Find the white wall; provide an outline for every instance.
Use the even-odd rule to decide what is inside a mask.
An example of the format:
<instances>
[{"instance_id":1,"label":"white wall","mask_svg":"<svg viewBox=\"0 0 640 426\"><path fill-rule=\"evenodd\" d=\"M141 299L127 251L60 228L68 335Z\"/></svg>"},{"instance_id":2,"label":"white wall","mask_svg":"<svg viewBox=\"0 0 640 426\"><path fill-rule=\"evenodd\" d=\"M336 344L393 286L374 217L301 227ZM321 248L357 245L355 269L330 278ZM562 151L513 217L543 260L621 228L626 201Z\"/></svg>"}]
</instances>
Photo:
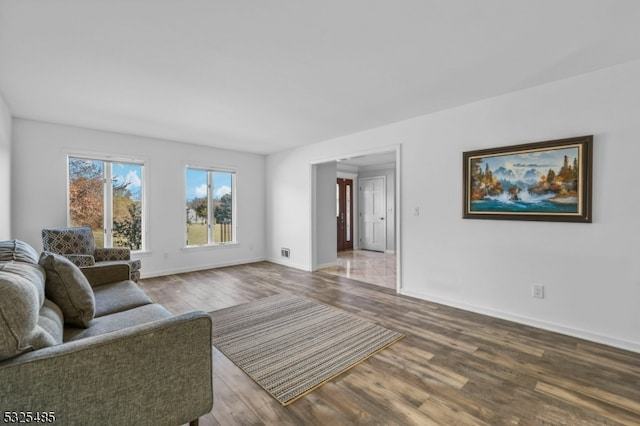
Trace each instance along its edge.
<instances>
[{"instance_id":1,"label":"white wall","mask_svg":"<svg viewBox=\"0 0 640 426\"><path fill-rule=\"evenodd\" d=\"M38 250L42 249L41 228L66 225L66 168L67 154L81 152L122 156L146 160L147 222L147 252L133 256L142 259L142 276L146 277L259 260L264 258L265 219L263 209L265 203L264 156L249 154L175 142L18 119L13 120L13 178L12 193L13 235L33 245ZM184 221L185 207L185 164L231 168L236 170L237 206L237 245L185 249Z\"/></svg>"},{"instance_id":2,"label":"white wall","mask_svg":"<svg viewBox=\"0 0 640 426\"><path fill-rule=\"evenodd\" d=\"M309 163L317 160L402 143L401 243L402 293L579 336L640 352L640 219L640 198L633 192L640 149L640 61L623 65L379 128L272 155L267 157L268 221L267 258L274 258L277 246L290 246L297 255L296 264L304 268L310 264ZM583 135L594 134L593 224L478 220L462 220L462 151ZM533 283L546 285L546 299L532 299L530 289ZM275 207L284 203L291 207L283 214L276 214ZM420 216L413 216L414 207L420 207Z\"/></svg>"},{"instance_id":3,"label":"white wall","mask_svg":"<svg viewBox=\"0 0 640 426\"><path fill-rule=\"evenodd\" d=\"M11 239L12 235L11 228L11 176L12 132L12 120L10 110L0 92L0 240L4 240Z\"/></svg>"},{"instance_id":4,"label":"white wall","mask_svg":"<svg viewBox=\"0 0 640 426\"><path fill-rule=\"evenodd\" d=\"M312 230L311 225L311 205L312 201L311 178L311 166L305 150L298 150L280 152L266 157L266 165L268 172L265 177L266 187L266 202L265 206L266 230L266 246L265 257L272 262L294 267L305 270L311 270L312 264L310 247ZM286 259L279 254L282 247L290 249L290 258Z\"/></svg>"}]
</instances>

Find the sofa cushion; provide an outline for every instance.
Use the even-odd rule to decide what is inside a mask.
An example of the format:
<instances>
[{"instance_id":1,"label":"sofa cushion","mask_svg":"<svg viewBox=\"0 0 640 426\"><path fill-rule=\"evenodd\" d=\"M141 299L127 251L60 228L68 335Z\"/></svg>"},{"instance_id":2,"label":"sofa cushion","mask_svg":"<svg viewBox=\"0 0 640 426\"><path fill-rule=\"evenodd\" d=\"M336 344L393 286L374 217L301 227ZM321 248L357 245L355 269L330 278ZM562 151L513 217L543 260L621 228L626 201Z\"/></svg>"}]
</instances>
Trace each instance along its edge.
<instances>
[{"instance_id":1,"label":"sofa cushion","mask_svg":"<svg viewBox=\"0 0 640 426\"><path fill-rule=\"evenodd\" d=\"M26 278L10 272L3 268L0 273L0 360L11 358L24 352L42 348L56 344L56 339L38 325L39 312L42 304L39 299L37 288Z\"/></svg>"},{"instance_id":2,"label":"sofa cushion","mask_svg":"<svg viewBox=\"0 0 640 426\"><path fill-rule=\"evenodd\" d=\"M141 260L139 259L132 259L128 260L106 260L99 262L102 264L120 264L124 262L128 264L132 272L140 270L141 266Z\"/></svg>"},{"instance_id":3,"label":"sofa cushion","mask_svg":"<svg viewBox=\"0 0 640 426\"><path fill-rule=\"evenodd\" d=\"M153 303L153 300L149 298L139 286L131 281L122 281L101 285L93 288L96 303L95 314L95 318L131 309L140 306Z\"/></svg>"},{"instance_id":4,"label":"sofa cushion","mask_svg":"<svg viewBox=\"0 0 640 426\"><path fill-rule=\"evenodd\" d=\"M62 343L63 339L64 320L62 312L58 306L49 299L45 299L39 313L37 324L45 330L54 340L56 344Z\"/></svg>"},{"instance_id":5,"label":"sofa cushion","mask_svg":"<svg viewBox=\"0 0 640 426\"><path fill-rule=\"evenodd\" d=\"M91 327L86 329L73 327L65 327L64 332L64 341L66 342L103 334L116 331L125 328L148 323L172 317L173 315L166 309L158 304L149 304L143 306L120 312L95 318L92 322Z\"/></svg>"},{"instance_id":6,"label":"sofa cushion","mask_svg":"<svg viewBox=\"0 0 640 426\"><path fill-rule=\"evenodd\" d=\"M45 297L45 273L43 268L37 264L18 261L10 261L8 262L0 262L0 270L9 275L21 277L34 286L38 296L37 298L38 308L43 304Z\"/></svg>"},{"instance_id":7,"label":"sofa cushion","mask_svg":"<svg viewBox=\"0 0 640 426\"><path fill-rule=\"evenodd\" d=\"M84 275L78 267L69 260L62 256L54 253L43 252L40 259L40 263L46 271L46 277L45 292L46 296L59 306L63 314L65 323L81 327L88 327L95 314L95 300L92 288Z\"/></svg>"},{"instance_id":8,"label":"sofa cushion","mask_svg":"<svg viewBox=\"0 0 640 426\"><path fill-rule=\"evenodd\" d=\"M16 261L37 264L39 256L36 250L26 243L19 240L0 241L0 261Z\"/></svg>"}]
</instances>

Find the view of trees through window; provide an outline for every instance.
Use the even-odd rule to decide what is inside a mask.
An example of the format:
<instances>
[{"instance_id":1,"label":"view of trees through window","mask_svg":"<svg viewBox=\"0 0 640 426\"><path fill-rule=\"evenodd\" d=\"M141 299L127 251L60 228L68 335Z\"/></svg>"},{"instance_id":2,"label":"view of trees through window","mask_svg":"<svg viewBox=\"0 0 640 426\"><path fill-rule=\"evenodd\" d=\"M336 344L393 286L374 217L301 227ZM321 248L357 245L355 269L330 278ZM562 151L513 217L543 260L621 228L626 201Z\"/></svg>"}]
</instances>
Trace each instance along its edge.
<instances>
[{"instance_id":1,"label":"view of trees through window","mask_svg":"<svg viewBox=\"0 0 640 426\"><path fill-rule=\"evenodd\" d=\"M68 190L69 226L90 226L93 231L96 247L125 247L135 250L141 250L143 246L142 195L142 181L143 165L135 163L115 162L91 159L70 157L68 163L69 186Z\"/></svg>"},{"instance_id":2,"label":"view of trees through window","mask_svg":"<svg viewBox=\"0 0 640 426\"><path fill-rule=\"evenodd\" d=\"M193 168L187 167L186 172L186 246L227 243L235 241L233 226L233 199L234 173L211 170Z\"/></svg>"}]
</instances>

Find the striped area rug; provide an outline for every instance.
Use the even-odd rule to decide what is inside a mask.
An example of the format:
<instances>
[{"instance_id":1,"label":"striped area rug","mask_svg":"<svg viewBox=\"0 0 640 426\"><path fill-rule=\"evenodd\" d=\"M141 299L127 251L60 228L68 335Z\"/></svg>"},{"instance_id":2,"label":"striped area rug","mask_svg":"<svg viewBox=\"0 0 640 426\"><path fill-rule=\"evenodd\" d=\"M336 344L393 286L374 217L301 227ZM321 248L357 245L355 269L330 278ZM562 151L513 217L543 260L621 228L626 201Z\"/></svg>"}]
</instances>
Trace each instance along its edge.
<instances>
[{"instance_id":1,"label":"striped area rug","mask_svg":"<svg viewBox=\"0 0 640 426\"><path fill-rule=\"evenodd\" d=\"M389 330L340 310L290 293L283 293L247 303L212 312L213 326L213 344L250 377L283 405L287 405L326 382L402 338L402 334Z\"/></svg>"}]
</instances>

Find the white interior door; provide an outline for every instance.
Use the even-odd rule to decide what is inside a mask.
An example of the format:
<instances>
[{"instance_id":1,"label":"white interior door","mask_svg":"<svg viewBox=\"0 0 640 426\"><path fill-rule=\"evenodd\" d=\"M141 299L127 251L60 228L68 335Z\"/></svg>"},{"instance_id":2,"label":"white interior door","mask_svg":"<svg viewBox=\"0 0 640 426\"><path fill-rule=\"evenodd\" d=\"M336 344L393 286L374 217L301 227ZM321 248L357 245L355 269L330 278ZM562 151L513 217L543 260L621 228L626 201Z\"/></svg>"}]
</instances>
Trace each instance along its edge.
<instances>
[{"instance_id":1,"label":"white interior door","mask_svg":"<svg viewBox=\"0 0 640 426\"><path fill-rule=\"evenodd\" d=\"M360 204L359 202L361 224L360 229L360 248L368 250L380 251L384 252L386 248L386 187L385 176L380 177L366 178L359 179L360 197Z\"/></svg>"}]
</instances>

